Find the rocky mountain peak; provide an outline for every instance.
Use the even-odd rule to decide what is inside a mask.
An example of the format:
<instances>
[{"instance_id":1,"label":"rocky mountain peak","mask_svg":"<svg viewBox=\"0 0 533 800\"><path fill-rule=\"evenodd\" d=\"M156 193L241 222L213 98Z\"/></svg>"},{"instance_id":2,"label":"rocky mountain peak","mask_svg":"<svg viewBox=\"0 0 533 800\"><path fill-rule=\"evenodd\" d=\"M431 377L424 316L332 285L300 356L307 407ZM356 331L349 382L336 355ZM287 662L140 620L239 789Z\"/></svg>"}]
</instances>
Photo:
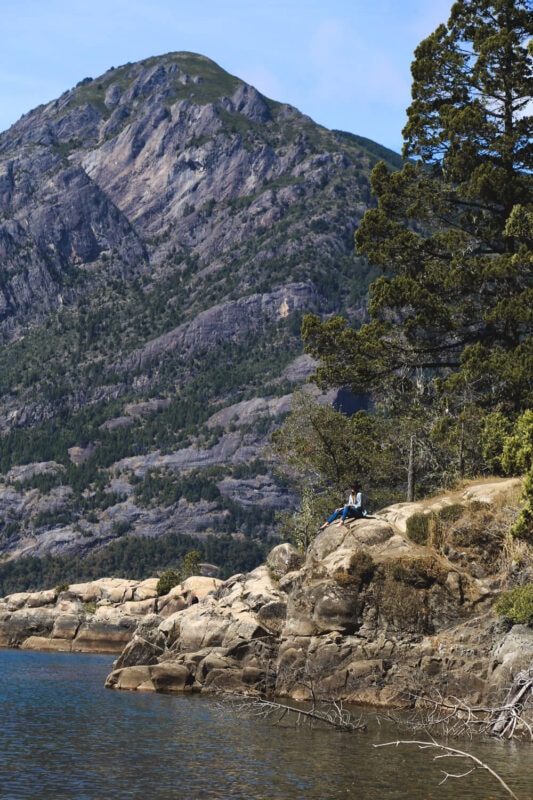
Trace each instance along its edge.
<instances>
[{"instance_id":1,"label":"rocky mountain peak","mask_svg":"<svg viewBox=\"0 0 533 800\"><path fill-rule=\"evenodd\" d=\"M60 542L82 541L84 550L100 546L117 532L159 535L184 514L177 501L156 522L131 499L135 488L122 476L113 514L99 492L105 486L113 496L114 465L132 458L158 464L172 483L201 463L231 472L257 459L278 416L216 430L207 421L219 411L258 398L261 407L276 408L275 399L286 396L307 377L289 365L301 363L300 320L308 310L344 314L355 321L364 317L369 270L354 252L353 233L370 201L369 172L380 157L398 165L395 154L357 136L326 130L296 109L268 98L203 55L172 53L111 69L98 78L86 78L52 102L28 113L0 137L0 433L2 437L0 474L28 464L57 463L56 482L73 490L49 495L51 479L35 477L17 490L33 492L31 503L14 502L10 479L0 481L8 496L0 548L12 554L22 552L17 542L42 531L55 544L30 548L40 554ZM202 513L203 527L213 531L213 520L228 517L229 500L214 513ZM126 409L147 402L151 413L131 416ZM231 505L229 531L235 534L241 526ZM280 505L280 491L270 492L274 505ZM88 514L88 496L100 498ZM239 493L232 489L232 502L239 502ZM63 533L49 537L59 524Z\"/></svg>"}]
</instances>

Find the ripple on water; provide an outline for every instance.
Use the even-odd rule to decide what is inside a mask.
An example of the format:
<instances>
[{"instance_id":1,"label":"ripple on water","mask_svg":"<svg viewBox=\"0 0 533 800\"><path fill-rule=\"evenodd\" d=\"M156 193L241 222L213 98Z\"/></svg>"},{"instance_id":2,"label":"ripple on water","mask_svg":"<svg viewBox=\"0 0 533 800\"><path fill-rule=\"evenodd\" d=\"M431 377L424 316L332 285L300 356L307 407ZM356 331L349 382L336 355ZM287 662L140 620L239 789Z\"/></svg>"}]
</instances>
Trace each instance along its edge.
<instances>
[{"instance_id":1,"label":"ripple on water","mask_svg":"<svg viewBox=\"0 0 533 800\"><path fill-rule=\"evenodd\" d=\"M440 786L442 762L436 765L429 753L406 747L375 749L374 744L399 738L397 730L377 725L374 716L368 716L369 732L352 734L290 726L275 726L266 719L239 716L232 707L201 697L115 692L102 688L111 666L109 657L0 651L0 800L89 800L141 798L156 800L335 800L457 800L462 796L472 800L503 800L509 795L481 771L458 782L450 780ZM530 746L489 742L476 745L478 754L510 783L520 800L532 799L533 769ZM464 771L464 765L446 763L450 771Z\"/></svg>"}]
</instances>

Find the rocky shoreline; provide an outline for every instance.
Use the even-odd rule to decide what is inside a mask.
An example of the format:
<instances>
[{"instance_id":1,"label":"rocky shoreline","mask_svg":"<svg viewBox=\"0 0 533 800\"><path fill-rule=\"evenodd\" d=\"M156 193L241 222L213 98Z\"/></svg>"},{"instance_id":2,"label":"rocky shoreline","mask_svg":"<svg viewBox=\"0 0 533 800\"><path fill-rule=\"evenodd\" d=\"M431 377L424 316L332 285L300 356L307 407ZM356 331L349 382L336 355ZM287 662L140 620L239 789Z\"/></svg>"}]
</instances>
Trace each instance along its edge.
<instances>
[{"instance_id":1,"label":"rocky shoreline","mask_svg":"<svg viewBox=\"0 0 533 800\"><path fill-rule=\"evenodd\" d=\"M459 500L461 505L501 503L507 492L516 492L517 480L473 485L455 497L443 496L430 503L398 504L370 518L328 528L319 534L305 556L286 543L276 546L264 564L250 573L235 576L224 582L205 577L192 577L163 597L157 597L156 578L140 582L110 578L41 592L15 594L0 600L0 646L56 651L117 653L118 657L105 685L110 689L200 692L221 691L271 694L302 700L314 696L383 707L403 707L419 694L461 697L474 705L498 696L510 683L515 674L533 664L533 629L526 625L505 626L496 616L491 606L501 589L501 577L472 561L465 566L466 553L444 553L415 543L406 536L406 522L414 513L430 513Z\"/></svg>"},{"instance_id":2,"label":"rocky shoreline","mask_svg":"<svg viewBox=\"0 0 533 800\"><path fill-rule=\"evenodd\" d=\"M221 582L211 578L198 577L189 579L163 597L157 597L157 577L141 581L113 578L106 578L43 591L16 593L0 599L0 647L18 648L31 650L120 654L142 623L155 617L160 620L198 601Z\"/></svg>"}]
</instances>

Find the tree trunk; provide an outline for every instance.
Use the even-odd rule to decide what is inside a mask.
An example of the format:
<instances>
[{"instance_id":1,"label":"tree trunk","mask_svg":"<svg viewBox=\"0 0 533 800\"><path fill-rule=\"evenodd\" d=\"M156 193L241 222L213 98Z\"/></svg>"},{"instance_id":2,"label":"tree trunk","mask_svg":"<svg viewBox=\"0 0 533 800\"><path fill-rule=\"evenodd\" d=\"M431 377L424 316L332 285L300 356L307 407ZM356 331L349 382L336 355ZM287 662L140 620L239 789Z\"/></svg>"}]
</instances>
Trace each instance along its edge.
<instances>
[{"instance_id":1,"label":"tree trunk","mask_svg":"<svg viewBox=\"0 0 533 800\"><path fill-rule=\"evenodd\" d=\"M464 423L462 420L460 428L459 451L459 473L461 480L464 476L465 470L464 445L465 432L464 429Z\"/></svg>"},{"instance_id":2,"label":"tree trunk","mask_svg":"<svg viewBox=\"0 0 533 800\"><path fill-rule=\"evenodd\" d=\"M408 470L407 493L407 502L414 502L414 479L415 478L414 471L414 447L415 437L413 434L410 439L409 455Z\"/></svg>"}]
</instances>

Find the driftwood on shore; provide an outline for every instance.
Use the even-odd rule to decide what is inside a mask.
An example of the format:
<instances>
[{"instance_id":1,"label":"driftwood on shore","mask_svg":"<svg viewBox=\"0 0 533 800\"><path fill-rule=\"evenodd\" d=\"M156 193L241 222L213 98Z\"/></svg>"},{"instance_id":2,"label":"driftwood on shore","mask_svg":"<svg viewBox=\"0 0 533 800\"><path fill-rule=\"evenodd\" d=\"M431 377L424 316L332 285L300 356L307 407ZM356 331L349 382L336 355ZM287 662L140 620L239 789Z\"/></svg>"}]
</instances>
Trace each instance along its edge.
<instances>
[{"instance_id":1,"label":"driftwood on shore","mask_svg":"<svg viewBox=\"0 0 533 800\"><path fill-rule=\"evenodd\" d=\"M491 734L503 738L512 738L518 725L525 726L529 733L530 737L533 741L533 728L524 718L523 713L529 700L533 700L533 666L528 669L520 671L515 677L503 705L491 727Z\"/></svg>"},{"instance_id":2,"label":"driftwood on shore","mask_svg":"<svg viewBox=\"0 0 533 800\"><path fill-rule=\"evenodd\" d=\"M533 741L533 666L517 673L503 700L494 705L480 706L470 706L462 700L452 697L444 698L440 695L432 697L411 695L416 705L416 712L408 721L396 719L393 714L388 714L399 726L414 729L438 730L442 735L455 737L471 734L474 730L479 734L508 739L520 737Z\"/></svg>"}]
</instances>

